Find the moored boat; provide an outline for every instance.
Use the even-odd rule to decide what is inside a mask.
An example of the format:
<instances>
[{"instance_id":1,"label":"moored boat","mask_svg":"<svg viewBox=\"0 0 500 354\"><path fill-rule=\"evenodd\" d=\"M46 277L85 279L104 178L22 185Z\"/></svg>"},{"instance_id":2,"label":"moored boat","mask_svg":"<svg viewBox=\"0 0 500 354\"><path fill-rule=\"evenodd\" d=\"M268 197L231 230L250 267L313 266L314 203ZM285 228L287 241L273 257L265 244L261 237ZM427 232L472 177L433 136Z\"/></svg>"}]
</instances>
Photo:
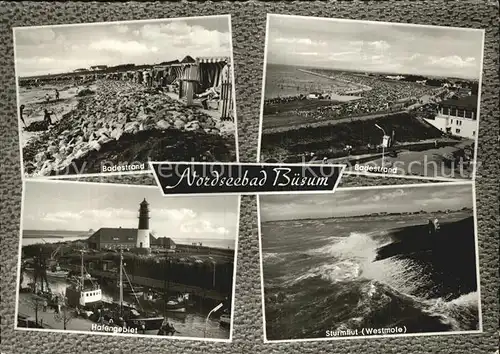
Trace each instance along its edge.
<instances>
[{"instance_id":1,"label":"moored boat","mask_svg":"<svg viewBox=\"0 0 500 354\"><path fill-rule=\"evenodd\" d=\"M160 329L165 318L163 316L159 316L155 313L147 313L143 310L138 297L143 295L142 287L137 287L142 289L137 291L130 281L128 276L123 266L123 250L120 254L120 262L118 286L120 291L118 304L117 302L110 305L114 308L110 317L112 318L114 323L122 325L125 325L130 328L137 328L138 332L149 330L158 330ZM123 297L126 288L130 289L130 293L134 295L134 297L138 304L139 308L129 304L125 304ZM124 274L128 282L127 288L124 287L123 276Z\"/></svg>"},{"instance_id":2,"label":"moored boat","mask_svg":"<svg viewBox=\"0 0 500 354\"><path fill-rule=\"evenodd\" d=\"M56 266L51 268L46 271L47 276L55 278L65 278L68 276L69 272L62 269L58 266Z\"/></svg>"},{"instance_id":3,"label":"moored boat","mask_svg":"<svg viewBox=\"0 0 500 354\"><path fill-rule=\"evenodd\" d=\"M175 298L175 297L170 298L167 302L165 306L166 311L173 312L185 312L186 310L187 305L187 301L189 298L189 294L184 294Z\"/></svg>"},{"instance_id":4,"label":"moored boat","mask_svg":"<svg viewBox=\"0 0 500 354\"><path fill-rule=\"evenodd\" d=\"M80 278L73 278L70 285L66 289L66 297L69 305L75 307L83 307L91 305L100 302L102 299L102 291L99 284L96 282L94 282L90 276L85 276L85 270L83 262L83 250L81 256L81 273Z\"/></svg>"}]
</instances>

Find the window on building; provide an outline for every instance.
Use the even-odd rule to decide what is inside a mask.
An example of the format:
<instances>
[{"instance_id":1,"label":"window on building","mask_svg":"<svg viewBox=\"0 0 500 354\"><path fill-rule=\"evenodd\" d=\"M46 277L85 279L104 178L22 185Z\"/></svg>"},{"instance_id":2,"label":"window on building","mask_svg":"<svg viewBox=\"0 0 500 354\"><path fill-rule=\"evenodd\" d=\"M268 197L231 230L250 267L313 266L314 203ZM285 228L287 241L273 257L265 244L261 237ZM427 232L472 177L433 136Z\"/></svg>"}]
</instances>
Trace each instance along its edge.
<instances>
[{"instance_id":1,"label":"window on building","mask_svg":"<svg viewBox=\"0 0 500 354\"><path fill-rule=\"evenodd\" d=\"M456 108L451 108L450 111L450 115L455 116L457 116L457 112Z\"/></svg>"},{"instance_id":2,"label":"window on building","mask_svg":"<svg viewBox=\"0 0 500 354\"><path fill-rule=\"evenodd\" d=\"M468 118L472 118L472 111L468 110L466 110L465 113L465 117Z\"/></svg>"},{"instance_id":3,"label":"window on building","mask_svg":"<svg viewBox=\"0 0 500 354\"><path fill-rule=\"evenodd\" d=\"M449 115L449 111L448 107L444 107L443 106L442 111L444 115Z\"/></svg>"},{"instance_id":4,"label":"window on building","mask_svg":"<svg viewBox=\"0 0 500 354\"><path fill-rule=\"evenodd\" d=\"M453 119L450 119L450 124L453 124Z\"/></svg>"},{"instance_id":5,"label":"window on building","mask_svg":"<svg viewBox=\"0 0 500 354\"><path fill-rule=\"evenodd\" d=\"M460 133L460 129L456 129L456 133L459 134Z\"/></svg>"},{"instance_id":6,"label":"window on building","mask_svg":"<svg viewBox=\"0 0 500 354\"><path fill-rule=\"evenodd\" d=\"M457 116L462 117L464 117L465 111L462 109L458 109L457 112Z\"/></svg>"}]
</instances>

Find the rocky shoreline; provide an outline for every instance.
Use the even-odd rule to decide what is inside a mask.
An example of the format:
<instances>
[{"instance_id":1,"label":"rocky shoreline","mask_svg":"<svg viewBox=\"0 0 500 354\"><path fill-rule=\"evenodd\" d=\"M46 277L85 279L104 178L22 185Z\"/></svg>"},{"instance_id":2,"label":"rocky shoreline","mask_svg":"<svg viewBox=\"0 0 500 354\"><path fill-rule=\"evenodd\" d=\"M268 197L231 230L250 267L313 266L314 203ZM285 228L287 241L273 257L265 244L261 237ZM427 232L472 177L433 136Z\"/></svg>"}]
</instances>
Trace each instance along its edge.
<instances>
[{"instance_id":1,"label":"rocky shoreline","mask_svg":"<svg viewBox=\"0 0 500 354\"><path fill-rule=\"evenodd\" d=\"M195 107L189 107L161 92L128 82L102 80L97 83L96 94L79 98L76 108L65 115L47 131L42 133L27 144L23 149L24 172L26 176L44 176L58 174L93 173L101 173L101 162L120 164L127 162L145 162L149 160L190 161L236 161L236 146L233 122L222 122L212 117Z\"/></svg>"}]
</instances>

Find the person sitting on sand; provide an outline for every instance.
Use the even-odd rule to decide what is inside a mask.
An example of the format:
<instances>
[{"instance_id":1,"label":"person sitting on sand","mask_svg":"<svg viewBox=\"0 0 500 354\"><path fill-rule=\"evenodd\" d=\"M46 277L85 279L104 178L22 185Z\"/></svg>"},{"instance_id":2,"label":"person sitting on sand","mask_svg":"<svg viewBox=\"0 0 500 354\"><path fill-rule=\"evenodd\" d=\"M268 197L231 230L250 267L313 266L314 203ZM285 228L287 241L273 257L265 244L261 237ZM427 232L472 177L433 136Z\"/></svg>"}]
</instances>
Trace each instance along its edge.
<instances>
[{"instance_id":1,"label":"person sitting on sand","mask_svg":"<svg viewBox=\"0 0 500 354\"><path fill-rule=\"evenodd\" d=\"M218 86L208 88L205 92L199 94L195 94L193 98L202 98L201 102L204 108L204 109L208 109L208 107L207 103L208 99L212 100L219 99L220 97L221 87L220 85Z\"/></svg>"}]
</instances>

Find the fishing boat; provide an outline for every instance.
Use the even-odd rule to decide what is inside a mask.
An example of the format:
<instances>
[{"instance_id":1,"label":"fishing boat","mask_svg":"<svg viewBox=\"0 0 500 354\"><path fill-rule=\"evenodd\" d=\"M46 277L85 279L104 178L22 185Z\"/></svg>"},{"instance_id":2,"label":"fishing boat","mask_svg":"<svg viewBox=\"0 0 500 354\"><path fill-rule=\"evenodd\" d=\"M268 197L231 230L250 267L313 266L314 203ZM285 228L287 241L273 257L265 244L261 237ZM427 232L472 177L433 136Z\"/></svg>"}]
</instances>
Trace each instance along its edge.
<instances>
[{"instance_id":1,"label":"fishing boat","mask_svg":"<svg viewBox=\"0 0 500 354\"><path fill-rule=\"evenodd\" d=\"M121 325L125 325L130 328L136 328L140 331L153 330L159 330L161 327L164 320L164 316L159 316L155 313L149 314L142 309L137 292L133 286L123 266L123 250L120 253L119 280L118 284L120 292L119 294L118 311L114 311L113 322ZM125 303L123 298L124 294L124 288L123 275L125 276L128 286L136 301L139 308Z\"/></svg>"},{"instance_id":2,"label":"fishing boat","mask_svg":"<svg viewBox=\"0 0 500 354\"><path fill-rule=\"evenodd\" d=\"M172 297L166 302L165 307L166 311L173 312L185 312L186 310L187 305L187 301L189 298L189 294L185 294L177 297Z\"/></svg>"},{"instance_id":3,"label":"fishing boat","mask_svg":"<svg viewBox=\"0 0 500 354\"><path fill-rule=\"evenodd\" d=\"M59 265L52 267L46 271L47 276L55 278L65 278L68 276L69 272L61 269Z\"/></svg>"},{"instance_id":4,"label":"fishing boat","mask_svg":"<svg viewBox=\"0 0 500 354\"><path fill-rule=\"evenodd\" d=\"M83 251L81 251L81 273L79 278L73 278L69 285L66 289L66 297L69 305L75 307L84 307L98 303L102 300L102 291L99 284L93 281L91 277L86 275L83 258Z\"/></svg>"}]
</instances>

